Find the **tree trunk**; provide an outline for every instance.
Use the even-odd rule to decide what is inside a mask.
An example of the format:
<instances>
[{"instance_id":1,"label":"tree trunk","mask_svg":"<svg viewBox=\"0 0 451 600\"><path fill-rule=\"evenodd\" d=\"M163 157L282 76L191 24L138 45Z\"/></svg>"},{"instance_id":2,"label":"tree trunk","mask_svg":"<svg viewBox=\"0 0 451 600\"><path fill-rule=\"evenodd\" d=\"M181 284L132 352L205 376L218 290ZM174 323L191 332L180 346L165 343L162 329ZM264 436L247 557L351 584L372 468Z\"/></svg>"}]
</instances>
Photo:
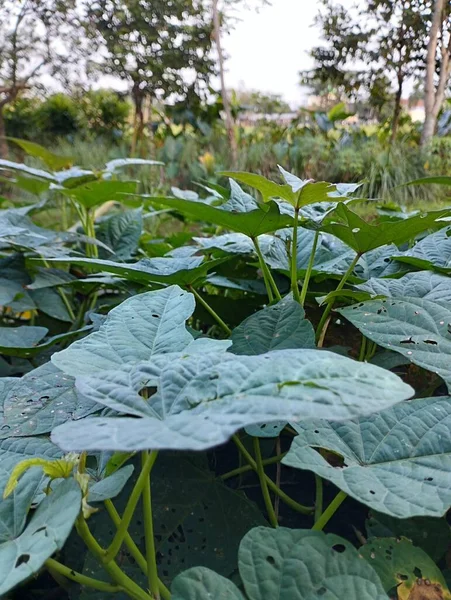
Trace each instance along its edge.
<instances>
[{"instance_id":1,"label":"tree trunk","mask_svg":"<svg viewBox=\"0 0 451 600\"><path fill-rule=\"evenodd\" d=\"M221 42L221 36L220 17L218 7L218 0L213 0L213 32L218 55L218 61L222 100L225 116L225 121L231 156L232 163L232 167L236 167L237 163L237 141L235 136L233 119L229 100L225 83L224 64L224 57Z\"/></svg>"},{"instance_id":2,"label":"tree trunk","mask_svg":"<svg viewBox=\"0 0 451 600\"><path fill-rule=\"evenodd\" d=\"M137 148L140 143L142 146L142 139L144 128L144 120L143 105L144 97L142 92L139 88L139 84L134 84L132 94L134 105L134 128L132 141L131 148L131 155L135 156Z\"/></svg>"},{"instance_id":3,"label":"tree trunk","mask_svg":"<svg viewBox=\"0 0 451 600\"><path fill-rule=\"evenodd\" d=\"M447 46L445 46L442 39L441 60L438 83L436 87L434 80L436 72L436 60L439 35L445 16L445 0L435 0L434 12L430 30L427 53L425 81L425 96L424 100L425 110L425 120L422 133L421 144L424 148L429 143L434 134L438 115L442 106L448 81L450 74L450 67L451 37Z\"/></svg>"},{"instance_id":4,"label":"tree trunk","mask_svg":"<svg viewBox=\"0 0 451 600\"><path fill-rule=\"evenodd\" d=\"M397 91L395 97L395 104L393 116L392 125L391 142L393 143L395 141L399 125L399 121L401 112L401 103L403 87L403 77L399 75L398 80L398 86Z\"/></svg>"},{"instance_id":5,"label":"tree trunk","mask_svg":"<svg viewBox=\"0 0 451 600\"><path fill-rule=\"evenodd\" d=\"M8 146L6 138L6 132L3 112L4 106L0 104L0 158L4 159L8 158Z\"/></svg>"}]
</instances>

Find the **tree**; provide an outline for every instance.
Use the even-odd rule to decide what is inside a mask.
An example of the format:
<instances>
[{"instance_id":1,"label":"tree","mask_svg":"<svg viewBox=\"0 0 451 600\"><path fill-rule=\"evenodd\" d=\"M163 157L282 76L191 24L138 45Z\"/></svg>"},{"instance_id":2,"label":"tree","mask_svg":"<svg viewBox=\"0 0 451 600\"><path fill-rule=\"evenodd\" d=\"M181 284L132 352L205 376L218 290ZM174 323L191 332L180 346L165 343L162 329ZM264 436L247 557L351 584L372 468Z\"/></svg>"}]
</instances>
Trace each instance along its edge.
<instances>
[{"instance_id":1,"label":"tree","mask_svg":"<svg viewBox=\"0 0 451 600\"><path fill-rule=\"evenodd\" d=\"M35 85L37 78L45 71L53 75L62 74L65 67L74 56L74 50L76 39L73 34L76 21L75 0L0 0L0 157L6 157L8 150L5 134L4 109L16 99L21 93ZM72 45L69 53L68 44Z\"/></svg>"},{"instance_id":2,"label":"tree","mask_svg":"<svg viewBox=\"0 0 451 600\"><path fill-rule=\"evenodd\" d=\"M316 48L311 52L316 66L305 78L307 82L332 85L343 95L352 95L357 96L364 91L370 96L381 98L380 84L387 76L395 87L392 123L392 139L396 136L401 110L401 100L406 80L411 77L419 74L424 67L426 51L426 37L428 17L430 13L430 0L366 0L350 11L330 0L322 0L323 10L316 19L329 46ZM377 86L377 94L371 92L373 85ZM362 66L355 70L355 64Z\"/></svg>"},{"instance_id":3,"label":"tree","mask_svg":"<svg viewBox=\"0 0 451 600\"><path fill-rule=\"evenodd\" d=\"M449 3L444 0L435 0L433 13L429 33L427 52L424 93L425 113L425 120L422 133L421 142L423 146L427 145L434 134L437 122L437 118L444 101L445 94L451 73L451 11Z\"/></svg>"},{"instance_id":4,"label":"tree","mask_svg":"<svg viewBox=\"0 0 451 600\"><path fill-rule=\"evenodd\" d=\"M239 104L242 110L251 111L255 113L259 113L268 114L290 112L291 109L288 103L283 99L281 95L272 93L266 93L254 90L236 90L235 93L236 100Z\"/></svg>"},{"instance_id":5,"label":"tree","mask_svg":"<svg viewBox=\"0 0 451 600\"><path fill-rule=\"evenodd\" d=\"M86 4L86 23L92 39L97 40L102 58L94 66L104 73L118 77L128 83L135 110L135 139L141 139L144 128L144 103L147 98L151 102L173 98L183 99L194 79L199 90L208 81L214 72L214 64L209 54L211 46L211 23L208 12L201 0L96 0Z\"/></svg>"}]
</instances>

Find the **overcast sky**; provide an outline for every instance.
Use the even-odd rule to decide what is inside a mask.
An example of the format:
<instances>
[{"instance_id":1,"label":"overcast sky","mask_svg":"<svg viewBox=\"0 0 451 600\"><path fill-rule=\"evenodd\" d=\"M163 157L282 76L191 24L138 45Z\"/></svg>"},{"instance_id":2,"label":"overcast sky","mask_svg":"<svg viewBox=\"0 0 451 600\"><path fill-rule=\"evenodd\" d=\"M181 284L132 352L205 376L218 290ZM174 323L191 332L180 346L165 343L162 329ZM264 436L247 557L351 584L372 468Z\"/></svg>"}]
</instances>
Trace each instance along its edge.
<instances>
[{"instance_id":1,"label":"overcast sky","mask_svg":"<svg viewBox=\"0 0 451 600\"><path fill-rule=\"evenodd\" d=\"M298 106L306 95L299 85L299 71L311 67L311 62L308 56L308 51L319 42L319 30L313 26L314 18L318 11L318 2L314 0L272 0L272 5L262 7L258 13L253 10L240 11L239 16L240 20L233 31L228 35L223 35L223 45L229 56L227 63L226 86L232 88L242 87L281 94L293 106Z\"/></svg>"}]
</instances>

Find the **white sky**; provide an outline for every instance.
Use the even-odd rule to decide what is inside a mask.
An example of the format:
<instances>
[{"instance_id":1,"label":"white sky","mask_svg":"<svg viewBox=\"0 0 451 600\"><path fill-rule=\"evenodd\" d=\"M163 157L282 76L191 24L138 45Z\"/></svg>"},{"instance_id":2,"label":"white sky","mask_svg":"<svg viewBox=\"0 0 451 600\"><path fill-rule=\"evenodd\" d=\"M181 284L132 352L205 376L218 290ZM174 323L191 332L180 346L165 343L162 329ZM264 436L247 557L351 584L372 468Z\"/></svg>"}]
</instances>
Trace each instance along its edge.
<instances>
[{"instance_id":1,"label":"white sky","mask_svg":"<svg viewBox=\"0 0 451 600\"><path fill-rule=\"evenodd\" d=\"M317 0L272 0L272 4L261 8L258 13L254 10L243 10L238 13L240 20L230 34L223 36L223 46L229 57L227 63L226 85L230 88L254 89L266 92L280 93L294 108L305 99L305 91L299 85L299 71L310 68L312 64L308 56L308 50L321 43L318 29L312 24L319 7ZM346 5L351 2L341 2Z\"/></svg>"}]
</instances>

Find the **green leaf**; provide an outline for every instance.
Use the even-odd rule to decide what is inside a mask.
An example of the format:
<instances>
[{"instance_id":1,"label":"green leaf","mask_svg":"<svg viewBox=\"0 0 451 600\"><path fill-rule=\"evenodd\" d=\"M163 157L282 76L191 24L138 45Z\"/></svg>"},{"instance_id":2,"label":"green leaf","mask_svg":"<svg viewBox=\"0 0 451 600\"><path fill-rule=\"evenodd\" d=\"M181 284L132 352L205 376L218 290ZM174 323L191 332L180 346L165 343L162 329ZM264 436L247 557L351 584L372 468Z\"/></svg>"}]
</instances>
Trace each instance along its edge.
<instances>
[{"instance_id":1,"label":"green leaf","mask_svg":"<svg viewBox=\"0 0 451 600\"><path fill-rule=\"evenodd\" d=\"M400 600L436 598L442 600L451 600L451 595L440 570L426 553L420 548L414 546L406 538L378 538L370 541L359 550L379 576L385 591L389 591L396 587L397 596ZM422 594L423 586L427 588Z\"/></svg>"},{"instance_id":2,"label":"green leaf","mask_svg":"<svg viewBox=\"0 0 451 600\"><path fill-rule=\"evenodd\" d=\"M92 412L99 409L97 405L80 396L75 389L74 379L60 371L49 362L19 378L14 378L0 380L0 439L5 438L29 436L47 433L59 424L88 415Z\"/></svg>"},{"instance_id":3,"label":"green leaf","mask_svg":"<svg viewBox=\"0 0 451 600\"><path fill-rule=\"evenodd\" d=\"M389 299L374 299L355 305L337 310L367 337L381 346L387 349L398 352L414 363L437 374L444 379L448 386L451 386L451 334L450 330L451 314L448 303L406 296Z\"/></svg>"},{"instance_id":4,"label":"green leaf","mask_svg":"<svg viewBox=\"0 0 451 600\"><path fill-rule=\"evenodd\" d=\"M33 357L59 343L73 340L78 337L83 333L91 330L92 326L86 326L80 329L71 331L53 336L40 343L34 342L32 336L28 335L26 330L45 330L46 334L48 329L40 327L23 326L15 329L9 328L0 328L0 352L7 356L14 356L24 358Z\"/></svg>"},{"instance_id":5,"label":"green leaf","mask_svg":"<svg viewBox=\"0 0 451 600\"><path fill-rule=\"evenodd\" d=\"M305 312L298 302L294 301L290 295L274 305L257 312L249 317L233 330L231 338L233 343L230 351L235 354L256 355L275 350L295 348L315 348L315 336L313 326L305 317Z\"/></svg>"},{"instance_id":6,"label":"green leaf","mask_svg":"<svg viewBox=\"0 0 451 600\"><path fill-rule=\"evenodd\" d=\"M297 530L280 527L275 530L259 527L250 531L242 540L239 552L239 569L246 593L249 600L307 600L319 598L326 600L344 599L349 600L387 600L378 576L371 566L363 560L355 548L346 540L338 536L309 530Z\"/></svg>"},{"instance_id":7,"label":"green leaf","mask_svg":"<svg viewBox=\"0 0 451 600\"><path fill-rule=\"evenodd\" d=\"M29 156L35 157L41 159L50 170L55 171L59 171L72 165L74 161L72 157L58 155L51 152L39 144L26 140L10 137L7 139L13 142L23 149Z\"/></svg>"},{"instance_id":8,"label":"green leaf","mask_svg":"<svg viewBox=\"0 0 451 600\"><path fill-rule=\"evenodd\" d=\"M368 223L348 208L346 204L340 203L334 212L337 219L322 226L322 230L337 237L358 253L364 253L387 244L394 244L399 245L413 239L417 235L431 228L437 229L446 225L442 219L450 214L450 210L446 209L424 213L420 213L402 221L390 221L374 224Z\"/></svg>"},{"instance_id":9,"label":"green leaf","mask_svg":"<svg viewBox=\"0 0 451 600\"><path fill-rule=\"evenodd\" d=\"M402 298L406 297L421 298L429 300L433 302L451 302L451 278L428 271L423 271L419 272L409 273L398 279L387 279L371 278L366 283L355 286L355 287L368 293L373 296L383 296L391 298Z\"/></svg>"},{"instance_id":10,"label":"green leaf","mask_svg":"<svg viewBox=\"0 0 451 600\"><path fill-rule=\"evenodd\" d=\"M139 166L163 166L165 163L158 161L149 159L135 158L120 158L118 159L114 159L106 163L105 170L109 173L114 173L121 168L130 166L134 167Z\"/></svg>"},{"instance_id":11,"label":"green leaf","mask_svg":"<svg viewBox=\"0 0 451 600\"><path fill-rule=\"evenodd\" d=\"M204 261L204 257L175 257L166 256L140 260L135 263L121 263L107 260L84 258L65 258L46 259L50 262L55 262L61 264L73 264L93 270L116 274L127 280L144 284L157 283L190 285L206 276L209 270L222 263L226 259L220 259L209 261Z\"/></svg>"},{"instance_id":12,"label":"green leaf","mask_svg":"<svg viewBox=\"0 0 451 600\"><path fill-rule=\"evenodd\" d=\"M271 199L278 198L288 201L292 205L296 205L297 193L293 191L291 183L282 185L275 183L260 175L246 172L225 171L219 173L219 175L226 176L245 184L259 191L262 196L263 202L268 203Z\"/></svg>"},{"instance_id":13,"label":"green leaf","mask_svg":"<svg viewBox=\"0 0 451 600\"><path fill-rule=\"evenodd\" d=\"M29 458L57 459L63 457L60 449L44 437L23 437L21 438L0 440L0 491L3 495L3 491L10 477L12 471L17 464Z\"/></svg>"},{"instance_id":14,"label":"green leaf","mask_svg":"<svg viewBox=\"0 0 451 600\"><path fill-rule=\"evenodd\" d=\"M70 533L80 510L81 500L80 488L75 480L69 478L57 486L53 492L42 501L28 525L21 535L0 545L0 595L5 594L21 582L38 572L44 564L56 551L61 549Z\"/></svg>"},{"instance_id":15,"label":"green leaf","mask_svg":"<svg viewBox=\"0 0 451 600\"><path fill-rule=\"evenodd\" d=\"M171 587L172 600L245 600L245 598L236 586L231 581L209 569L204 567L194 567L182 573L175 578Z\"/></svg>"},{"instance_id":16,"label":"green leaf","mask_svg":"<svg viewBox=\"0 0 451 600\"><path fill-rule=\"evenodd\" d=\"M451 541L451 530L445 518L420 517L416 517L409 519L398 519L381 513L373 512L370 516L366 523L367 536L370 538L381 537L406 537L415 545L421 548L425 552L435 561L439 561L445 554Z\"/></svg>"},{"instance_id":17,"label":"green leaf","mask_svg":"<svg viewBox=\"0 0 451 600\"><path fill-rule=\"evenodd\" d=\"M137 364L123 371L102 371L93 376L77 378L77 389L88 399L113 409L139 418L120 417L92 418L62 425L51 432L53 441L66 450L136 450L145 448L199 450L210 448L224 442L241 427L280 420L297 420L318 417L342 419L379 410L409 397L413 390L393 374L372 365L358 362L333 353L317 350L275 350L258 356L238 356L228 353L218 353L153 355L151 361ZM143 388L151 389L155 387L158 391L146 402L140 394ZM91 363L83 372L93 371Z\"/></svg>"},{"instance_id":18,"label":"green leaf","mask_svg":"<svg viewBox=\"0 0 451 600\"><path fill-rule=\"evenodd\" d=\"M329 600L340 598L352 600L388 600L378 576L371 566L359 554L350 543L338 536L307 530L294 530L281 527L275 530L259 527L250 531L242 540L239 551L239 570L247 598L253 600L312 600L320 597ZM175 579L172 586L173 600L207 600L211 599L238 600L245 598L238 589L228 580L207 569L199 567L184 572Z\"/></svg>"},{"instance_id":19,"label":"green leaf","mask_svg":"<svg viewBox=\"0 0 451 600\"><path fill-rule=\"evenodd\" d=\"M409 182L403 185L419 185L432 184L447 185L451 185L451 177L447 176L430 176L428 177L420 178Z\"/></svg>"},{"instance_id":20,"label":"green leaf","mask_svg":"<svg viewBox=\"0 0 451 600\"><path fill-rule=\"evenodd\" d=\"M129 260L136 251L143 227L142 209L124 211L114 215L103 221L97 227L96 237L114 252L114 257L118 260ZM100 257L105 258L107 252L100 250Z\"/></svg>"},{"instance_id":21,"label":"green leaf","mask_svg":"<svg viewBox=\"0 0 451 600\"><path fill-rule=\"evenodd\" d=\"M15 538L20 535L25 526L27 517L32 504L36 497L42 489L43 479L42 469L36 467L27 470L12 493L5 499L0 500L0 544Z\"/></svg>"},{"instance_id":22,"label":"green leaf","mask_svg":"<svg viewBox=\"0 0 451 600\"><path fill-rule=\"evenodd\" d=\"M4 348L28 348L36 345L45 337L48 332L48 329L44 327L28 326L20 326L18 327L0 327L0 351Z\"/></svg>"},{"instance_id":23,"label":"green leaf","mask_svg":"<svg viewBox=\"0 0 451 600\"><path fill-rule=\"evenodd\" d=\"M275 202L270 202L263 208L260 207L250 211L236 212L227 209L227 204L220 207L216 207L209 205L202 201L194 201L177 198L153 197L145 196L143 197L155 204L161 204L178 211L183 214L197 221L201 221L215 224L237 232L243 233L249 237L255 237L293 224L293 218L285 214L281 214L279 207Z\"/></svg>"},{"instance_id":24,"label":"green leaf","mask_svg":"<svg viewBox=\"0 0 451 600\"><path fill-rule=\"evenodd\" d=\"M27 285L27 290L33 290L70 284L77 279L71 274L69 272L54 268L47 268L37 267L34 276L33 282Z\"/></svg>"},{"instance_id":25,"label":"green leaf","mask_svg":"<svg viewBox=\"0 0 451 600\"><path fill-rule=\"evenodd\" d=\"M100 480L89 486L88 503L99 502L116 497L122 490L132 475L134 470L134 465L127 465L116 471L111 475Z\"/></svg>"},{"instance_id":26,"label":"green leaf","mask_svg":"<svg viewBox=\"0 0 451 600\"><path fill-rule=\"evenodd\" d=\"M0 171L8 170L17 171L26 175L40 179L46 180L50 182L56 183L57 181L56 177L52 174L48 172L41 169L32 168L24 164L11 161L4 159L0 159Z\"/></svg>"},{"instance_id":27,"label":"green leaf","mask_svg":"<svg viewBox=\"0 0 451 600\"><path fill-rule=\"evenodd\" d=\"M451 227L447 227L425 237L416 244L413 248L402 253L397 253L393 256L394 260L411 265L420 269L435 270L447 273L451 273Z\"/></svg>"},{"instance_id":28,"label":"green leaf","mask_svg":"<svg viewBox=\"0 0 451 600\"><path fill-rule=\"evenodd\" d=\"M185 323L194 311L194 297L177 286L172 286L162 290L138 295L128 299L112 310L98 331L76 342L66 349L52 356L52 363L69 375L87 374L109 369L116 369L127 363L134 363L147 359L156 354L182 351L193 339L186 329Z\"/></svg>"},{"instance_id":29,"label":"green leaf","mask_svg":"<svg viewBox=\"0 0 451 600\"><path fill-rule=\"evenodd\" d=\"M290 450L282 462L288 466L304 470L309 470L330 481L352 497L377 511L399 518L418 516L442 516L451 505L451 481L449 477L451 466L451 398L446 397L412 400L382 411L378 414L342 423L316 421L294 425L299 434L293 441ZM319 447L343 456L343 463L333 467L318 451Z\"/></svg>"},{"instance_id":30,"label":"green leaf","mask_svg":"<svg viewBox=\"0 0 451 600\"><path fill-rule=\"evenodd\" d=\"M65 188L60 190L61 193L75 200L86 208L90 209L111 200L121 201L123 194L132 194L136 192L137 186L137 182L133 181L103 180L87 182L74 188Z\"/></svg>"}]
</instances>

